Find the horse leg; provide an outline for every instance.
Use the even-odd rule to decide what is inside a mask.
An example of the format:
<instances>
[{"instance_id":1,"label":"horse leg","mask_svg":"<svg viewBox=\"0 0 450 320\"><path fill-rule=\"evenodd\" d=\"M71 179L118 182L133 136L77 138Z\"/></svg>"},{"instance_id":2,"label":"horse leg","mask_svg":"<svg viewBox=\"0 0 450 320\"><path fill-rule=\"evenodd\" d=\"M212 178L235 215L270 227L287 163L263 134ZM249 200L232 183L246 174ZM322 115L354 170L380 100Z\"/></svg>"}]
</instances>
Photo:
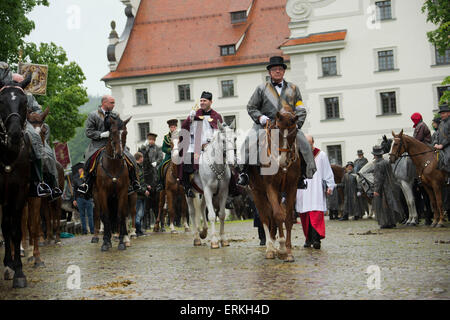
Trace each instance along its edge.
<instances>
[{"instance_id":1,"label":"horse leg","mask_svg":"<svg viewBox=\"0 0 450 320\"><path fill-rule=\"evenodd\" d=\"M285 221L286 229L286 240L287 256L285 260L287 262L292 262L294 261L294 257L292 253L292 244L291 240L292 228L294 221L294 217L293 215L295 202L296 200L296 190L294 189L293 191L289 191L286 196L286 210L287 212Z\"/></svg>"},{"instance_id":2,"label":"horse leg","mask_svg":"<svg viewBox=\"0 0 450 320\"><path fill-rule=\"evenodd\" d=\"M5 213L3 217L1 225L2 225L2 229L5 245L5 249L4 258L3 262L5 267L4 274L4 280L12 280L14 276L14 272L13 265L11 249L11 218L9 214L10 210L8 206L8 208L4 208Z\"/></svg>"},{"instance_id":3,"label":"horse leg","mask_svg":"<svg viewBox=\"0 0 450 320\"><path fill-rule=\"evenodd\" d=\"M434 192L432 188L425 184L423 184L424 188L428 195L431 203L434 215L432 224L430 226L435 228L438 222L439 211L438 211L436 198Z\"/></svg>"},{"instance_id":4,"label":"horse leg","mask_svg":"<svg viewBox=\"0 0 450 320\"><path fill-rule=\"evenodd\" d=\"M20 244L22 236L21 228L22 210L18 209L20 210L15 210L15 214L12 218L12 241L14 248L13 267L14 271L13 284L13 288L25 288L27 285L27 281L22 269L22 266L20 250Z\"/></svg>"},{"instance_id":5,"label":"horse leg","mask_svg":"<svg viewBox=\"0 0 450 320\"><path fill-rule=\"evenodd\" d=\"M158 214L154 225L153 232L158 232L160 231L160 227L161 215L163 220L164 218L163 208L165 203L166 191L164 190L163 189L160 193L160 200L158 206Z\"/></svg>"},{"instance_id":6,"label":"horse leg","mask_svg":"<svg viewBox=\"0 0 450 320\"><path fill-rule=\"evenodd\" d=\"M212 196L213 196L210 188L206 186L204 188L204 199L206 203L206 205L208 209L208 215L209 221L211 225L211 248L214 249L219 248L219 241L216 233L215 226L216 215L212 201Z\"/></svg>"},{"instance_id":7,"label":"horse leg","mask_svg":"<svg viewBox=\"0 0 450 320\"><path fill-rule=\"evenodd\" d=\"M100 222L100 218L98 205L95 205L94 208L94 235L91 240L91 243L98 243L99 241L99 236Z\"/></svg>"},{"instance_id":8,"label":"horse leg","mask_svg":"<svg viewBox=\"0 0 450 320\"><path fill-rule=\"evenodd\" d=\"M172 234L176 234L177 232L175 229L174 225L175 211L175 205L176 205L174 197L174 192L172 191L168 191L166 194L166 199L167 199L170 224L170 229ZM161 204L160 202L160 206L161 208Z\"/></svg>"},{"instance_id":9,"label":"horse leg","mask_svg":"<svg viewBox=\"0 0 450 320\"><path fill-rule=\"evenodd\" d=\"M21 252L21 256L24 257L25 255L25 251L29 248L29 244L27 241L28 227L27 229L28 219L28 202L26 201L25 205L22 211L22 216L21 227L22 233Z\"/></svg>"},{"instance_id":10,"label":"horse leg","mask_svg":"<svg viewBox=\"0 0 450 320\"><path fill-rule=\"evenodd\" d=\"M273 215L275 226L279 227L278 228L279 236L279 243L278 258L282 260L288 259L287 258L286 239L284 235L284 229L286 217L286 209L284 205L280 205L280 201L278 193L274 190L272 186L269 186L267 195L270 203L273 209Z\"/></svg>"},{"instance_id":11,"label":"horse leg","mask_svg":"<svg viewBox=\"0 0 450 320\"><path fill-rule=\"evenodd\" d=\"M254 198L254 202L259 214L260 220L263 226L265 234L266 240L266 246L265 259L274 259L276 251L274 244L275 242L275 238L271 236L270 229L270 224L271 208L267 204L267 199L264 193L261 195L262 192L258 192L258 190L252 191Z\"/></svg>"},{"instance_id":12,"label":"horse leg","mask_svg":"<svg viewBox=\"0 0 450 320\"><path fill-rule=\"evenodd\" d=\"M442 188L446 187L444 186L439 186L439 184L435 181L434 180L433 187L433 192L435 196L436 206L437 211L436 209L437 214L435 214L436 220L439 219L437 224L436 227L444 227L444 212L442 200Z\"/></svg>"},{"instance_id":13,"label":"horse leg","mask_svg":"<svg viewBox=\"0 0 450 320\"><path fill-rule=\"evenodd\" d=\"M53 229L55 236L56 234L55 240L55 244L61 244L60 235L60 229L61 211L60 207L61 209L62 202L61 198L60 198L56 200L55 204L53 220Z\"/></svg>"},{"instance_id":14,"label":"horse leg","mask_svg":"<svg viewBox=\"0 0 450 320\"><path fill-rule=\"evenodd\" d=\"M126 245L124 242L124 237L127 236L127 232L126 219L127 215L124 208L128 208L127 204L124 200L127 196L126 194L124 195L118 199L118 208L117 212L118 216L117 218L119 230L119 242L118 249L120 250L124 250L126 249Z\"/></svg>"},{"instance_id":15,"label":"horse leg","mask_svg":"<svg viewBox=\"0 0 450 320\"><path fill-rule=\"evenodd\" d=\"M199 204L202 220L203 228L200 233L200 238L202 239L206 239L208 232L208 223L206 215L206 205L205 196L203 196L201 200L197 197L195 198L198 199L194 201L194 204L197 204L197 207ZM200 219L200 215L196 215L197 218ZM200 225L200 221L198 221L198 225ZM197 208L196 207L196 212L198 212Z\"/></svg>"},{"instance_id":16,"label":"horse leg","mask_svg":"<svg viewBox=\"0 0 450 320\"><path fill-rule=\"evenodd\" d=\"M185 231L186 233L191 231L190 230L189 223L188 223L186 214L187 210L187 204L184 197L182 193L181 194L181 208L182 222L184 226Z\"/></svg>"},{"instance_id":17,"label":"horse leg","mask_svg":"<svg viewBox=\"0 0 450 320\"><path fill-rule=\"evenodd\" d=\"M407 225L416 226L418 222L418 216L414 200L413 189L412 191L412 186L405 181L401 180L402 191L403 191L405 198L407 202L409 214L409 218L407 224Z\"/></svg>"},{"instance_id":18,"label":"horse leg","mask_svg":"<svg viewBox=\"0 0 450 320\"><path fill-rule=\"evenodd\" d=\"M33 242L33 247L34 267L38 267L45 266L44 262L40 259L39 243L39 239L41 228L41 223L40 208L42 204L42 200L36 197L30 199L31 203L30 208L31 208L30 212L31 220L31 233L30 237Z\"/></svg>"},{"instance_id":19,"label":"horse leg","mask_svg":"<svg viewBox=\"0 0 450 320\"><path fill-rule=\"evenodd\" d=\"M190 217L190 221L193 223L194 237L194 243L193 241L194 246L201 246L201 241L199 237L199 232L198 232L196 215L194 203L194 199L186 197L186 200Z\"/></svg>"}]
</instances>

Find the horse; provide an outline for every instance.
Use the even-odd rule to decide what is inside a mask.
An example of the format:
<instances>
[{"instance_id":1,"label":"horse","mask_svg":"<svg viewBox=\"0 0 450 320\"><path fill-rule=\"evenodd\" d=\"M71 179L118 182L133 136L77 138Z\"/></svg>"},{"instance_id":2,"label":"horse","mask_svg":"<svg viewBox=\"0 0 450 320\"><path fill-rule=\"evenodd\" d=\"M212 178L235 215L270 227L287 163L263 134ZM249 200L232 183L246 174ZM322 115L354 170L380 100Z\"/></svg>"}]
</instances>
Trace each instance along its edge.
<instances>
[{"instance_id":1,"label":"horse","mask_svg":"<svg viewBox=\"0 0 450 320\"><path fill-rule=\"evenodd\" d=\"M229 128L218 123L218 130L215 130L214 134L210 142L203 146L203 150L199 159L199 170L194 175L192 182L194 186L195 198L186 197L189 213L190 221L193 225L194 233L194 246L201 246L201 240L206 238L208 229L205 208L208 207L208 217L211 224L211 248L215 249L219 248L219 242L222 247L229 246L229 242L226 238L224 232L225 206L228 195L228 191L231 174L229 162L235 160L228 159L229 151L234 151L234 146L233 139L230 132L227 132ZM172 150L172 160L176 163L180 163L179 154L179 137L172 140L174 146ZM218 238L215 230L216 210L217 210L220 222L220 232ZM203 220L203 229L200 230L200 210ZM203 192L203 196L200 204L198 197ZM224 153L226 153L226 161L224 161ZM226 148L223 147L225 143Z\"/></svg>"},{"instance_id":2,"label":"horse","mask_svg":"<svg viewBox=\"0 0 450 320\"><path fill-rule=\"evenodd\" d=\"M294 206L296 198L297 188L295 187L301 175L301 157L296 145L297 127L298 117L290 110L284 109L277 113L274 121L268 121L266 125L266 140L262 141L260 140L261 168L265 165L262 158L266 156L266 151L270 161L271 167L275 167L276 171L269 175L260 175L260 166L250 166L249 170L250 184L255 204L257 208L267 238L265 259L274 259L276 252L279 259L289 262L293 262L294 258L292 253L291 232L294 220ZM277 230L279 235L279 249L275 250L275 245ZM264 143L266 141L266 149L261 147ZM286 238L283 230L286 229Z\"/></svg>"},{"instance_id":3,"label":"horse","mask_svg":"<svg viewBox=\"0 0 450 320\"><path fill-rule=\"evenodd\" d=\"M23 211L26 203L30 185L30 167L31 143L25 132L27 109L27 97L23 89L31 82L31 77L29 76L20 83L4 83L0 81L0 202L2 214L1 226L4 239L5 250L3 263L5 267L4 280L13 280L13 288L23 288L27 286L26 276L23 272L20 251L20 244L22 236L21 228Z\"/></svg>"},{"instance_id":4,"label":"horse","mask_svg":"<svg viewBox=\"0 0 450 320\"><path fill-rule=\"evenodd\" d=\"M409 158L405 152L404 154L393 162L391 160L394 175L398 181L406 201L407 207L408 207L409 217L407 221L406 220L406 225L411 226L416 226L419 221L413 191L414 180L416 176L416 169L413 162L410 157ZM393 139L388 139L384 134L381 146L386 154L390 153L392 146Z\"/></svg>"},{"instance_id":5,"label":"horse","mask_svg":"<svg viewBox=\"0 0 450 320\"><path fill-rule=\"evenodd\" d=\"M129 210L128 195L129 178L126 161L123 153L125 142L121 140L124 136L120 134L120 130L125 128L131 117L124 121L113 116L105 117L105 126L110 134L105 149L99 157L96 172L95 188L93 190L93 197L96 209L99 214L104 226L104 230L103 243L101 247L101 251L107 251L112 247L111 238L113 228L117 227L119 231L119 241L118 250L125 250L126 246L123 238L127 235L126 218Z\"/></svg>"},{"instance_id":6,"label":"horse","mask_svg":"<svg viewBox=\"0 0 450 320\"><path fill-rule=\"evenodd\" d=\"M159 232L161 223L161 231L164 227L164 207L166 200L167 202L170 222L171 233L177 233L174 226L174 222L176 213L176 206L179 205L181 214L181 222L184 226L186 232L190 232L189 225L186 218L187 204L184 195L184 188L178 181L176 163L169 161L165 170L162 170L163 179L165 180L165 186L164 190L160 192L159 206L158 215L154 227L154 232ZM178 139L179 131L175 131L171 133L171 139ZM172 142L170 147L174 148L173 142Z\"/></svg>"},{"instance_id":7,"label":"horse","mask_svg":"<svg viewBox=\"0 0 450 320\"><path fill-rule=\"evenodd\" d=\"M390 162L394 164L397 159L404 157L410 157L416 168L416 172L430 198L432 204L434 215L433 221L430 227L444 227L444 213L442 201L442 191L446 178L446 174L442 171L438 169L437 153L435 149L423 143L418 140L403 133L403 129L397 136L393 131L392 133L394 140L390 154ZM409 155L404 155L406 151Z\"/></svg>"}]
</instances>

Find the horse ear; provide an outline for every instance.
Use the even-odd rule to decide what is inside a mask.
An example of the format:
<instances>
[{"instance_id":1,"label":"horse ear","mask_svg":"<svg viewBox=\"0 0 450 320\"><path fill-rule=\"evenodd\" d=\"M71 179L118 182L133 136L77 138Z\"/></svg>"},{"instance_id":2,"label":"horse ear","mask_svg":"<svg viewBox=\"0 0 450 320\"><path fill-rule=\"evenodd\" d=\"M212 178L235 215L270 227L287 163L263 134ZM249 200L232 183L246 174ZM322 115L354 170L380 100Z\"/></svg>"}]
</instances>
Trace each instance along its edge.
<instances>
[{"instance_id":1,"label":"horse ear","mask_svg":"<svg viewBox=\"0 0 450 320\"><path fill-rule=\"evenodd\" d=\"M395 131L392 131L392 135L395 139L396 136L394 132Z\"/></svg>"},{"instance_id":2,"label":"horse ear","mask_svg":"<svg viewBox=\"0 0 450 320\"><path fill-rule=\"evenodd\" d=\"M43 111L40 115L41 121L44 121L47 116L48 115L50 110L49 111L49 107L47 107L44 112Z\"/></svg>"},{"instance_id":3,"label":"horse ear","mask_svg":"<svg viewBox=\"0 0 450 320\"><path fill-rule=\"evenodd\" d=\"M20 83L19 84L19 88L20 86L23 90L24 89L30 84L32 77L31 73L29 73L25 79Z\"/></svg>"},{"instance_id":4,"label":"horse ear","mask_svg":"<svg viewBox=\"0 0 450 320\"><path fill-rule=\"evenodd\" d=\"M123 120L123 125L126 126L131 119L132 117L131 115L129 118L124 121Z\"/></svg>"},{"instance_id":5,"label":"horse ear","mask_svg":"<svg viewBox=\"0 0 450 320\"><path fill-rule=\"evenodd\" d=\"M403 128L399 134L400 137L404 136L403 135Z\"/></svg>"}]
</instances>

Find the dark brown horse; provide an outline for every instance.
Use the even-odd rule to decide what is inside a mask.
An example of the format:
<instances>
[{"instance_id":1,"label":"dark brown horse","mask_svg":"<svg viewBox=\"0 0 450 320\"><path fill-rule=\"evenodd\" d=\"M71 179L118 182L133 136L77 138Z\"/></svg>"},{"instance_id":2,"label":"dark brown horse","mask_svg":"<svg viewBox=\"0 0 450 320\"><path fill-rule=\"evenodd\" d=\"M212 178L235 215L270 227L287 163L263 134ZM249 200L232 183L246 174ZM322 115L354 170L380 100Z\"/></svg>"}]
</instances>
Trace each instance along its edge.
<instances>
[{"instance_id":1,"label":"dark brown horse","mask_svg":"<svg viewBox=\"0 0 450 320\"><path fill-rule=\"evenodd\" d=\"M291 262L294 258L292 253L291 232L294 220L293 215L297 189L296 188L298 180L301 174L301 160L300 155L296 148L297 123L298 117L290 111L283 110L277 113L275 121L267 124L267 151L260 152L260 156L268 155L270 160L271 167L275 167L274 171L267 174L260 174L259 167L253 166L249 167L250 185L257 209L266 234L266 258L271 259L275 258L275 252L280 259ZM276 250L274 245L278 229L280 249ZM281 203L283 194L285 198L285 202ZM286 230L286 239L284 233L284 226ZM280 143L275 143L277 137ZM265 142L260 141L260 146Z\"/></svg>"},{"instance_id":2,"label":"dark brown horse","mask_svg":"<svg viewBox=\"0 0 450 320\"><path fill-rule=\"evenodd\" d=\"M98 159L99 163L96 170L95 188L93 190L93 196L96 209L100 213L100 217L104 225L104 230L103 243L101 249L103 251L108 251L112 246L111 239L112 231L116 226L119 231L119 250L125 250L126 246L124 242L124 238L127 234L126 221L129 209L128 204L128 194L129 178L126 161L124 157L123 147L126 143L122 141L121 129L125 128L131 117L124 121L111 115L105 118L105 127L110 133L106 147L103 153Z\"/></svg>"},{"instance_id":3,"label":"dark brown horse","mask_svg":"<svg viewBox=\"0 0 450 320\"><path fill-rule=\"evenodd\" d=\"M158 232L160 229L160 222L162 230L164 222L164 205L167 200L169 216L171 233L177 233L174 226L174 222L176 214L176 210L177 204L179 204L181 215L181 222L184 224L185 232L189 232L189 226L186 219L187 205L183 186L177 180L177 167L171 160L167 165L167 169L163 173L165 181L165 189L160 194L158 216L155 222L154 228L154 232ZM173 144L170 145L173 149ZM172 133L174 136L176 133Z\"/></svg>"},{"instance_id":4,"label":"dark brown horse","mask_svg":"<svg viewBox=\"0 0 450 320\"><path fill-rule=\"evenodd\" d=\"M432 204L434 215L433 223L430 225L433 227L444 227L444 213L442 199L442 191L446 177L446 173L438 169L437 153L433 148L408 135L403 134L403 130L397 135L393 132L394 141L390 155L390 160L392 164L406 152L415 165L417 174L430 198Z\"/></svg>"},{"instance_id":5,"label":"dark brown horse","mask_svg":"<svg viewBox=\"0 0 450 320\"><path fill-rule=\"evenodd\" d=\"M26 204L30 183L30 166L31 144L24 132L26 123L27 107L27 98L23 89L32 81L30 76L20 83L4 83L0 81L0 204L2 208L2 219L1 224L5 245L5 253L3 261L5 268L5 280L13 279L13 288L23 288L27 286L27 281L22 269L20 250L20 244L22 236L21 226L23 210Z\"/></svg>"}]
</instances>

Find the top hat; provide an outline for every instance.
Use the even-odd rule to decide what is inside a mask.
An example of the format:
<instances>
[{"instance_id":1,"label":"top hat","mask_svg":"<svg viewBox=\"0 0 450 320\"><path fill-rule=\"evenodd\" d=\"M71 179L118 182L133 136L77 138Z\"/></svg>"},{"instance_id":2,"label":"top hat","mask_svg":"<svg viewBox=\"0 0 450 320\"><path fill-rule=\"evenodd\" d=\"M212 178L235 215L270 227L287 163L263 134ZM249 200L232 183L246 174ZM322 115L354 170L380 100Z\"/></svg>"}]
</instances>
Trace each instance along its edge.
<instances>
[{"instance_id":1,"label":"top hat","mask_svg":"<svg viewBox=\"0 0 450 320\"><path fill-rule=\"evenodd\" d=\"M269 69L275 66L281 66L285 69L287 69L287 65L284 62L284 58L280 56L272 56L274 57L270 57L269 65L266 67L268 71Z\"/></svg>"},{"instance_id":2,"label":"top hat","mask_svg":"<svg viewBox=\"0 0 450 320\"><path fill-rule=\"evenodd\" d=\"M354 167L354 163L351 161L347 162L347 163L345 167L346 168L350 165Z\"/></svg>"},{"instance_id":3,"label":"top hat","mask_svg":"<svg viewBox=\"0 0 450 320\"><path fill-rule=\"evenodd\" d=\"M364 154L362 150L357 150L357 155L363 155Z\"/></svg>"},{"instance_id":4,"label":"top hat","mask_svg":"<svg viewBox=\"0 0 450 320\"><path fill-rule=\"evenodd\" d=\"M446 112L450 112L450 108L448 104L449 103L445 103L445 104L439 106L439 113Z\"/></svg>"},{"instance_id":5,"label":"top hat","mask_svg":"<svg viewBox=\"0 0 450 320\"><path fill-rule=\"evenodd\" d=\"M373 147L373 151L371 153L374 155L378 156L382 156L384 153L384 151L382 147L378 145L377 145Z\"/></svg>"},{"instance_id":6,"label":"top hat","mask_svg":"<svg viewBox=\"0 0 450 320\"><path fill-rule=\"evenodd\" d=\"M178 124L178 120L176 119L171 119L167 121L167 123L169 126L169 127L174 125L175 126L179 125Z\"/></svg>"},{"instance_id":7,"label":"top hat","mask_svg":"<svg viewBox=\"0 0 450 320\"><path fill-rule=\"evenodd\" d=\"M147 139L149 137L154 137L156 140L157 134L149 132L147 135Z\"/></svg>"}]
</instances>

